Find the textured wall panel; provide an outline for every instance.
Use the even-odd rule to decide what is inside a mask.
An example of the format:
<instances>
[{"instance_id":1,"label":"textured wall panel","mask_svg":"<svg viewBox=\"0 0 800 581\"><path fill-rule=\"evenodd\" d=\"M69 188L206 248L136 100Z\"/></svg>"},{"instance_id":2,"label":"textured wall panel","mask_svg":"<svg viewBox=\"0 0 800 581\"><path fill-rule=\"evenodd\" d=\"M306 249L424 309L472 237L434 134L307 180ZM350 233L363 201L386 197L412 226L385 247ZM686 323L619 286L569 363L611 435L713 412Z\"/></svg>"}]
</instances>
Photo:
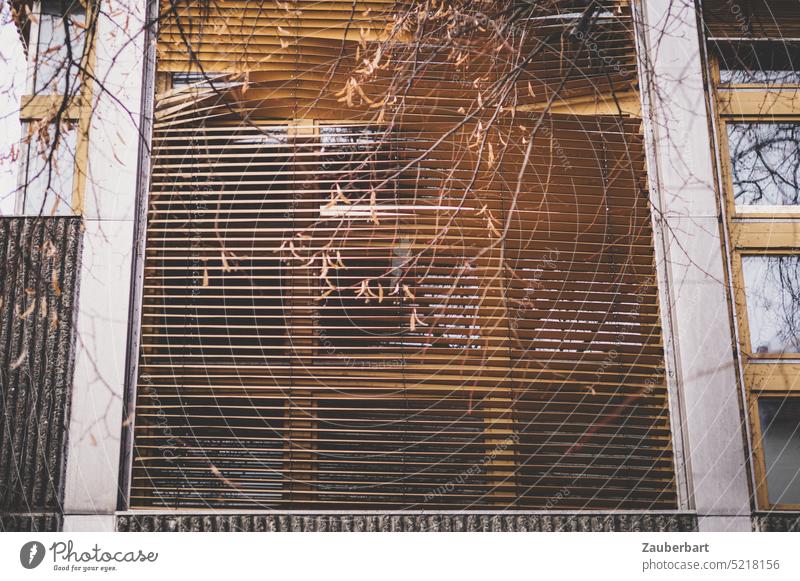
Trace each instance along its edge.
<instances>
[{"instance_id":1,"label":"textured wall panel","mask_svg":"<svg viewBox=\"0 0 800 581\"><path fill-rule=\"evenodd\" d=\"M0 532L54 532L62 530L63 522L63 516L59 513L52 512L50 513L14 514L0 514Z\"/></svg>"},{"instance_id":2,"label":"textured wall panel","mask_svg":"<svg viewBox=\"0 0 800 581\"><path fill-rule=\"evenodd\" d=\"M605 531L686 532L698 530L696 516L688 514L616 514L578 515L574 514L530 515L506 514L464 513L460 514L360 514L356 515L302 514L292 515L258 514L235 515L227 514L169 515L162 514L120 515L117 519L117 530L124 532L212 532L216 531L265 532L560 532L601 532Z\"/></svg>"},{"instance_id":3,"label":"textured wall panel","mask_svg":"<svg viewBox=\"0 0 800 581\"><path fill-rule=\"evenodd\" d=\"M69 416L69 400L73 370L74 316L82 235L81 219L77 217L54 217L50 218L0 218L0 411L0 530L51 530L59 525L63 486L65 434Z\"/></svg>"}]
</instances>

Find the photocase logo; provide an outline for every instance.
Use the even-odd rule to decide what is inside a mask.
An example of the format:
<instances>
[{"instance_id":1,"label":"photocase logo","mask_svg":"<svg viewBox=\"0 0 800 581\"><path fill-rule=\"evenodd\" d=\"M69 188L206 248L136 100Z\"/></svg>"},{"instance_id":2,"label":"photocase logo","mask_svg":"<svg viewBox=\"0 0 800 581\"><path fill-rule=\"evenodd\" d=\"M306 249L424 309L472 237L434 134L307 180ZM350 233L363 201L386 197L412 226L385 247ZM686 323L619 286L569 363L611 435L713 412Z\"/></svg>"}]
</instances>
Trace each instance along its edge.
<instances>
[{"instance_id":1,"label":"photocase logo","mask_svg":"<svg viewBox=\"0 0 800 581\"><path fill-rule=\"evenodd\" d=\"M43 544L37 541L30 541L23 545L20 551L20 561L23 567L27 569L33 569L40 565L44 558L45 554L45 548Z\"/></svg>"}]
</instances>

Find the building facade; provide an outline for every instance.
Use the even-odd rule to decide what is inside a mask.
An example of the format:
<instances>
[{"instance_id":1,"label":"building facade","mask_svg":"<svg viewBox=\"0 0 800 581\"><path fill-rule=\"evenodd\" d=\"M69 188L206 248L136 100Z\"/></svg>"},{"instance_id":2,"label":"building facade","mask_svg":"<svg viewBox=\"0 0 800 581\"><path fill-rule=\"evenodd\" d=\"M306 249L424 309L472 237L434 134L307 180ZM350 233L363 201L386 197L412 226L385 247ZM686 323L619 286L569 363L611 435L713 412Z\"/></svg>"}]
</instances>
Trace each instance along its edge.
<instances>
[{"instance_id":1,"label":"building facade","mask_svg":"<svg viewBox=\"0 0 800 581\"><path fill-rule=\"evenodd\" d=\"M240 0L84 3L45 0L14 5L32 71L20 111L25 130L16 217L2 217L3 398L0 521L4 530L796 530L800 525L800 291L797 99L800 36L797 1L484 1L246 2Z\"/></svg>"}]
</instances>

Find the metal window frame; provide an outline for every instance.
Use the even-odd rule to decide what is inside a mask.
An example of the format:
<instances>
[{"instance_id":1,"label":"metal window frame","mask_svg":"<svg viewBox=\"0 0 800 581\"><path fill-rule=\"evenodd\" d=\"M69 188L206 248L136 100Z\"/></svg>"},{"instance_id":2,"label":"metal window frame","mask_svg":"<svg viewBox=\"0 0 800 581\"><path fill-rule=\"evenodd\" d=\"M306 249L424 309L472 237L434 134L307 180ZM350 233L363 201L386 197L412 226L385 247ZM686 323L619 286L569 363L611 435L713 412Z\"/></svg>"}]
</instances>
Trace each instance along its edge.
<instances>
[{"instance_id":1,"label":"metal window frame","mask_svg":"<svg viewBox=\"0 0 800 581\"><path fill-rule=\"evenodd\" d=\"M151 151L156 79L156 47L155 40L158 30L159 0L148 0L145 16L143 77L141 99L139 142L137 168L136 201L134 217L134 230L131 269L131 280L128 315L127 348L125 366L125 382L123 392L123 421L121 426L119 480L117 506L119 510L126 510L129 504L133 455L133 442L138 371L138 357L141 327L141 309L143 297L144 260L149 192Z\"/></svg>"}]
</instances>

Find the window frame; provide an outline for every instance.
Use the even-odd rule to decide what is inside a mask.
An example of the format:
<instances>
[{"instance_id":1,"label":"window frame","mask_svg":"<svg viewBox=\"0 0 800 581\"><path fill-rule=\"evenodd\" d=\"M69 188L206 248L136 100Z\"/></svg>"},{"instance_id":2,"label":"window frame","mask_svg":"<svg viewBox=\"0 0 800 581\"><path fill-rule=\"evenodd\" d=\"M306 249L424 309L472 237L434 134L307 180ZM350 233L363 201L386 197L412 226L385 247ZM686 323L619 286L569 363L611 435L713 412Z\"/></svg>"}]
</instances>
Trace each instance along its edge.
<instances>
[{"instance_id":1,"label":"window frame","mask_svg":"<svg viewBox=\"0 0 800 581\"><path fill-rule=\"evenodd\" d=\"M720 38L710 40L712 44L710 51L714 86L718 89L734 91L739 90L754 90L763 91L771 89L774 91L800 90L800 82L796 83L778 83L771 85L763 83L721 83L721 78L719 62L719 56L713 45L721 42ZM747 44L773 44L777 42L774 38L750 38L745 41L737 39L727 39L724 41L732 44L736 43Z\"/></svg>"},{"instance_id":2,"label":"window frame","mask_svg":"<svg viewBox=\"0 0 800 581\"><path fill-rule=\"evenodd\" d=\"M800 353L771 353L763 354L753 353L751 349L752 344L750 330L749 312L747 308L746 292L744 280L743 258L747 256L800 256L800 249L789 250L769 247L763 248L748 246L746 248L734 250L733 263L737 282L734 286L735 290L735 300L740 317L740 352L751 362L768 362L775 359L784 360L800 360ZM800 390L800 384L797 389Z\"/></svg>"},{"instance_id":3,"label":"window frame","mask_svg":"<svg viewBox=\"0 0 800 581\"><path fill-rule=\"evenodd\" d=\"M61 120L74 124L76 134L74 152L70 153L73 165L72 193L62 196L62 202L69 204L70 212L63 215L82 215L85 208L85 196L88 167L89 132L91 124L93 83L90 74L82 79L75 95L70 100L62 114ZM25 94L21 97L20 110L20 120L24 125L45 121L52 123L54 113L62 107L65 95L57 93L39 94L35 92L40 26L43 4L42 0L34 0L31 12L34 17L30 18L29 51L26 71ZM15 213L22 215L33 215L25 211L25 205L28 164L32 143L27 132L21 136L19 177L15 203ZM95 60L95 47L91 37L87 36L84 42L89 44L85 51L85 67L90 73L93 69ZM93 2L89 1L85 7L85 20L87 24L93 16Z\"/></svg>"},{"instance_id":4,"label":"window frame","mask_svg":"<svg viewBox=\"0 0 800 581\"><path fill-rule=\"evenodd\" d=\"M735 314L734 321L738 326L737 345L745 385L746 409L751 429L751 446L757 509L765 510L783 510L800 511L800 504L769 504L766 461L764 453L763 434L759 413L759 399L769 397L800 398L800 353L755 354L751 352L750 324L746 298L742 260L744 256L777 256L800 255L800 206L766 206L761 209L735 204L733 193L733 180L728 133L728 124L747 122L800 123L800 84L772 85L764 83L724 84L720 82L719 56L711 47L708 52L711 76L710 80L714 109L717 149L722 191L722 210L727 223L730 240L731 282Z\"/></svg>"},{"instance_id":5,"label":"window frame","mask_svg":"<svg viewBox=\"0 0 800 581\"><path fill-rule=\"evenodd\" d=\"M42 21L45 16L54 16L43 12L45 0L36 0L33 12L37 15L35 22L31 28L28 49L32 57L29 61L29 74L26 86L28 94L44 96L64 96L63 92L56 91L52 92L40 89L37 93L37 77L41 67L37 67L40 44L40 36L42 32ZM80 55L73 53L73 61L69 63L67 74L71 72L74 62L82 61L86 52L85 44L88 38L88 28L84 27L82 32L78 32L75 36L81 36L82 51ZM88 21L91 8L91 1L86 0L86 6L82 5L80 0L62 0L72 8L79 3L84 9L83 14L84 26ZM71 20L75 13L71 11L60 16L59 21L67 18ZM80 83L75 94L81 93L83 79L78 79ZM60 0L53 0L58 4Z\"/></svg>"},{"instance_id":6,"label":"window frame","mask_svg":"<svg viewBox=\"0 0 800 581\"><path fill-rule=\"evenodd\" d=\"M751 398L749 404L749 410L752 421L752 432L754 459L756 471L756 498L760 507L779 510L800 511L800 503L781 503L771 504L769 501L768 488L767 469L763 443L764 432L759 411L759 399L764 398L781 398L786 399L791 398L800 399L800 394L788 392L778 392L772 393L760 394Z\"/></svg>"}]
</instances>

